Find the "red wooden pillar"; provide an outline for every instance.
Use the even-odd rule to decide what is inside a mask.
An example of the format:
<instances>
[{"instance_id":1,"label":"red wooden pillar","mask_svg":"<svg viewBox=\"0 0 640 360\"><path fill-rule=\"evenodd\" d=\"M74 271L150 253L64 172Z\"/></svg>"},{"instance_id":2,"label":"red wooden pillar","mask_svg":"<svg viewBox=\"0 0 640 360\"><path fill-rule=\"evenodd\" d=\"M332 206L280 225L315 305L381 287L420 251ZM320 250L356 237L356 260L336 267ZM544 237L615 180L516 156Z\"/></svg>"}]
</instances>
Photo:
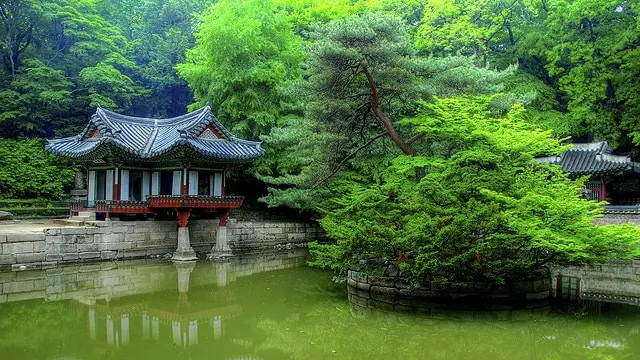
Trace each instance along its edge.
<instances>
[{"instance_id":1,"label":"red wooden pillar","mask_svg":"<svg viewBox=\"0 0 640 360\"><path fill-rule=\"evenodd\" d=\"M226 226L228 221L229 216L231 211L231 209L225 209L221 211L219 217L219 222L220 226Z\"/></svg>"},{"instance_id":2,"label":"red wooden pillar","mask_svg":"<svg viewBox=\"0 0 640 360\"><path fill-rule=\"evenodd\" d=\"M187 209L176 209L176 211L178 218L178 223L180 228L185 228L188 226L188 222L192 211L191 207Z\"/></svg>"},{"instance_id":3,"label":"red wooden pillar","mask_svg":"<svg viewBox=\"0 0 640 360\"><path fill-rule=\"evenodd\" d=\"M222 187L221 196L223 196L224 198L226 191L226 170L224 170L222 174Z\"/></svg>"},{"instance_id":4,"label":"red wooden pillar","mask_svg":"<svg viewBox=\"0 0 640 360\"><path fill-rule=\"evenodd\" d=\"M90 191L94 189L91 189L90 178L90 170L88 167L87 169L86 183L87 195L87 199L86 206L89 207L89 203L88 203ZM94 200L95 202L95 199Z\"/></svg>"},{"instance_id":5,"label":"red wooden pillar","mask_svg":"<svg viewBox=\"0 0 640 360\"><path fill-rule=\"evenodd\" d=\"M114 190L113 199L115 200L119 200L121 199L120 194L121 194L120 177L120 171L119 167L116 167L114 171Z\"/></svg>"},{"instance_id":6,"label":"red wooden pillar","mask_svg":"<svg viewBox=\"0 0 640 360\"><path fill-rule=\"evenodd\" d=\"M601 185L599 191L599 200L602 201L606 201L606 186L603 180L601 183Z\"/></svg>"},{"instance_id":7,"label":"red wooden pillar","mask_svg":"<svg viewBox=\"0 0 640 360\"><path fill-rule=\"evenodd\" d=\"M182 173L182 182L181 195L183 196L187 196L188 194L188 170L187 168L183 168Z\"/></svg>"}]
</instances>

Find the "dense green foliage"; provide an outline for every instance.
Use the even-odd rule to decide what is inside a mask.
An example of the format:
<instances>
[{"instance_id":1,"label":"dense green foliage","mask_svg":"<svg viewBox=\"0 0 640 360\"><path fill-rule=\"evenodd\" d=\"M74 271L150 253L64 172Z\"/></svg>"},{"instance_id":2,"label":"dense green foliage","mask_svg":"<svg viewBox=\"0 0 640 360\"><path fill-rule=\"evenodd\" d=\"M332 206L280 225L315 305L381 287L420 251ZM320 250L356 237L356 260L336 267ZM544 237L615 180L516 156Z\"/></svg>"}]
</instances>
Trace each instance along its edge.
<instances>
[{"instance_id":1,"label":"dense green foliage","mask_svg":"<svg viewBox=\"0 0 640 360\"><path fill-rule=\"evenodd\" d=\"M173 67L185 59L185 50L194 43L192 28L195 21L194 15L213 1L158 1L30 0L1 0L0 6L0 138L41 137L57 137L76 134L85 126L89 115L99 106L136 115L171 116L183 114L193 98L185 81L179 78ZM27 167L22 175L31 180L23 186L12 159L6 159L13 167L0 167L0 176L3 180L0 197L15 196L23 197L42 196L61 197L62 184L68 184L70 177L63 175L50 182L48 166L55 167L58 162L51 157L42 155L42 142L26 141L16 147L47 165L42 176ZM65 174L67 164L57 172Z\"/></svg>"},{"instance_id":2,"label":"dense green foliage","mask_svg":"<svg viewBox=\"0 0 640 360\"><path fill-rule=\"evenodd\" d=\"M523 119L523 109L517 105L503 117L490 117L488 97L463 97L454 99L438 99L433 103L424 103L425 111L414 118L404 121L415 126L433 146L418 155L390 158L376 163L376 167L360 170L361 178L342 188L344 192L320 222L330 236L338 240L337 245L315 246L316 264L342 271L358 267L361 259L400 261L405 275L444 283L473 280L500 283L525 277L549 263L576 264L600 262L611 257L624 257L637 253L638 231L635 227L593 226L592 222L602 208L580 197L581 182L573 183L554 166L538 164L534 159L536 154L561 151L559 142Z\"/></svg>"},{"instance_id":3,"label":"dense green foliage","mask_svg":"<svg viewBox=\"0 0 640 360\"><path fill-rule=\"evenodd\" d=\"M30 198L63 199L65 195L65 185L72 183L76 171L67 163L44 151L44 141L37 139L23 141L7 140L0 140L0 199Z\"/></svg>"},{"instance_id":4,"label":"dense green foliage","mask_svg":"<svg viewBox=\"0 0 640 360\"><path fill-rule=\"evenodd\" d=\"M634 1L559 0L510 1L506 0L248 0L121 0L115 1L93 0L0 0L0 138L60 136L77 132L97 105L138 116L173 116L210 101L216 115L240 137L264 140L268 156L249 170L270 187L261 200L270 206L290 206L315 213L337 244L315 247L316 263L339 270L358 265L361 258L401 261L406 275L445 282L473 278L499 283L528 274L550 263L581 264L634 255L638 232L630 227L596 227L590 224L604 206L579 198L581 180L573 183L556 168L535 164L533 157L561 152L560 140L606 139L621 152L634 155L640 147L638 68L640 45L639 5ZM19 197L40 196L57 197L70 176L34 176L25 168L26 181L3 180L3 196ZM42 161L44 169L57 169L52 159L39 155L41 143L3 143ZM13 167L0 167L0 179L14 179Z\"/></svg>"},{"instance_id":5,"label":"dense green foliage","mask_svg":"<svg viewBox=\"0 0 640 360\"><path fill-rule=\"evenodd\" d=\"M198 45L187 53L187 62L178 67L180 73L189 83L197 100L195 105L199 107L210 101L218 117L226 123L233 125L233 130L240 135L250 135L264 133L260 129L274 124L282 114L283 103L291 103L293 96L290 89L292 81L299 77L302 58L299 38L295 36L285 12L277 9L273 0L254 0L250 1L223 1L212 7L204 16L203 23L196 35Z\"/></svg>"}]
</instances>

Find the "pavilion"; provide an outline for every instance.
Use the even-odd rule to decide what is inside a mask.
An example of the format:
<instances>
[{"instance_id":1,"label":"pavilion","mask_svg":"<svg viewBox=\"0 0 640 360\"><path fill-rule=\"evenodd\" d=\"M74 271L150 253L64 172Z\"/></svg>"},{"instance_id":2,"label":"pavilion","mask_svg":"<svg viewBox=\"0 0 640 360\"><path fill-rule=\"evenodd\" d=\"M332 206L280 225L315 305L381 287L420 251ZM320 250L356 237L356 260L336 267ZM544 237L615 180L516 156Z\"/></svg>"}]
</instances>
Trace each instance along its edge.
<instances>
[{"instance_id":1,"label":"pavilion","mask_svg":"<svg viewBox=\"0 0 640 360\"><path fill-rule=\"evenodd\" d=\"M226 253L230 251L226 238L226 224L231 209L240 207L243 203L243 197L226 195L226 173L230 166L250 162L265 154L259 142L238 139L223 126L212 113L210 106L206 105L200 109L182 116L168 119L139 118L118 114L99 107L83 131L75 136L49 141L44 149L59 156L65 157L87 170L87 200L72 202L71 207L72 212L90 211L108 219L111 215L136 214L176 214L178 221L178 244L173 260L184 261L196 259L196 255L190 244L187 224L193 212L214 212L218 214L220 224L213 253Z\"/></svg>"},{"instance_id":2,"label":"pavilion","mask_svg":"<svg viewBox=\"0 0 640 360\"><path fill-rule=\"evenodd\" d=\"M570 149L558 155L536 158L537 162L558 165L573 178L588 176L588 180L585 184L584 195L592 200L608 202L608 211L617 211L627 208L636 208L640 201L640 179L637 175L637 166L629 156L614 155L612 149L606 141L589 143L577 143Z\"/></svg>"}]
</instances>

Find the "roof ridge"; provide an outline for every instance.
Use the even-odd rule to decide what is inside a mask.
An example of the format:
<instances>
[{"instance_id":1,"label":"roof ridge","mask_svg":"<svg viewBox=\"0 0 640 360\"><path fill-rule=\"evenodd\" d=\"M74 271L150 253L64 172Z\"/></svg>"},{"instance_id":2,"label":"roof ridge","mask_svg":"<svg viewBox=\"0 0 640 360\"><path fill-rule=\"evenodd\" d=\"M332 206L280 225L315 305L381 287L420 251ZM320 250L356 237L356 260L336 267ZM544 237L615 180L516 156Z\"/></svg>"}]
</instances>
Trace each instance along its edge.
<instances>
[{"instance_id":1,"label":"roof ridge","mask_svg":"<svg viewBox=\"0 0 640 360\"><path fill-rule=\"evenodd\" d=\"M230 132L217 118L213 113L210 108L210 105L206 105L205 107L209 109L209 118L207 119L208 125L212 125L213 126L223 134L220 134L229 139L232 139L236 137Z\"/></svg>"},{"instance_id":2,"label":"roof ridge","mask_svg":"<svg viewBox=\"0 0 640 360\"><path fill-rule=\"evenodd\" d=\"M191 136L198 136L196 135L194 130L196 130L194 126L198 125L196 124L201 124L205 126L207 125L202 123L203 118L209 113L210 113L210 109L208 105L204 107L200 110L205 110L198 114L191 122L186 125L183 126L176 129L179 133L185 132ZM201 131L202 126L198 127L198 131Z\"/></svg>"},{"instance_id":3,"label":"roof ridge","mask_svg":"<svg viewBox=\"0 0 640 360\"><path fill-rule=\"evenodd\" d=\"M604 148L605 149L608 148L608 143L605 141L598 141L600 142L578 143L572 143L573 147L566 151L597 151L602 152Z\"/></svg>"},{"instance_id":4,"label":"roof ridge","mask_svg":"<svg viewBox=\"0 0 640 360\"><path fill-rule=\"evenodd\" d=\"M617 155L605 153L603 154L599 154L602 158L597 160L601 161L607 161L617 163L626 163L631 161L630 156L618 155Z\"/></svg>"},{"instance_id":5,"label":"roof ridge","mask_svg":"<svg viewBox=\"0 0 640 360\"><path fill-rule=\"evenodd\" d=\"M147 157L150 152L150 150L157 137L159 130L160 129L156 126L152 131L145 145L140 154L141 157Z\"/></svg>"},{"instance_id":6,"label":"roof ridge","mask_svg":"<svg viewBox=\"0 0 640 360\"><path fill-rule=\"evenodd\" d=\"M199 118L207 107L206 106L199 109L180 116L169 118L156 118L138 117L125 115L114 112L98 107L95 114L102 113L102 118L112 122L113 119L119 122L127 123L135 125L152 126L176 126L186 122L190 122L194 116Z\"/></svg>"}]
</instances>

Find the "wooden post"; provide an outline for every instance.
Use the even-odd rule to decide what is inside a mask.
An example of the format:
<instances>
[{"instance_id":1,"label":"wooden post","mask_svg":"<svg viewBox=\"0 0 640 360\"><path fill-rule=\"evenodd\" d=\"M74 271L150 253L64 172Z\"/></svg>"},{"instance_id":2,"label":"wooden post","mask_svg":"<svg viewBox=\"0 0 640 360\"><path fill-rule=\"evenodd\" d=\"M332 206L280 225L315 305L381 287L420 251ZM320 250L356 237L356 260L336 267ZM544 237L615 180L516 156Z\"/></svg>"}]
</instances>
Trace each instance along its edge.
<instances>
[{"instance_id":1,"label":"wooden post","mask_svg":"<svg viewBox=\"0 0 640 360\"><path fill-rule=\"evenodd\" d=\"M115 167L114 174L114 187L113 200L115 201L120 200L120 171L119 167Z\"/></svg>"},{"instance_id":2,"label":"wooden post","mask_svg":"<svg viewBox=\"0 0 640 360\"><path fill-rule=\"evenodd\" d=\"M219 218L219 222L220 226L226 226L228 221L229 216L231 211L231 209L226 209L221 212L220 213Z\"/></svg>"},{"instance_id":3,"label":"wooden post","mask_svg":"<svg viewBox=\"0 0 640 360\"><path fill-rule=\"evenodd\" d=\"M181 195L183 196L187 196L188 194L188 172L187 168L183 168L182 181Z\"/></svg>"},{"instance_id":4,"label":"wooden post","mask_svg":"<svg viewBox=\"0 0 640 360\"><path fill-rule=\"evenodd\" d=\"M606 186L603 180L601 183L601 185L599 191L599 200L602 201L606 201Z\"/></svg>"},{"instance_id":5,"label":"wooden post","mask_svg":"<svg viewBox=\"0 0 640 360\"><path fill-rule=\"evenodd\" d=\"M558 300L562 300L563 297L562 292L562 275L560 274L558 274L556 278L556 299Z\"/></svg>"},{"instance_id":6,"label":"wooden post","mask_svg":"<svg viewBox=\"0 0 640 360\"><path fill-rule=\"evenodd\" d=\"M192 210L191 208L187 209L176 209L176 211L178 219L178 223L180 228L186 228L188 225L188 223Z\"/></svg>"},{"instance_id":7,"label":"wooden post","mask_svg":"<svg viewBox=\"0 0 640 360\"><path fill-rule=\"evenodd\" d=\"M94 201L93 196L89 195L91 194L90 191L94 191L93 187L92 189L90 182L91 184L90 170L91 169L87 168L87 175L86 179L87 179L86 183L87 193L87 207L91 207L92 203L91 205L90 201Z\"/></svg>"},{"instance_id":8,"label":"wooden post","mask_svg":"<svg viewBox=\"0 0 640 360\"><path fill-rule=\"evenodd\" d=\"M226 192L226 169L224 169L222 175L222 189L221 196L224 197Z\"/></svg>"}]
</instances>

